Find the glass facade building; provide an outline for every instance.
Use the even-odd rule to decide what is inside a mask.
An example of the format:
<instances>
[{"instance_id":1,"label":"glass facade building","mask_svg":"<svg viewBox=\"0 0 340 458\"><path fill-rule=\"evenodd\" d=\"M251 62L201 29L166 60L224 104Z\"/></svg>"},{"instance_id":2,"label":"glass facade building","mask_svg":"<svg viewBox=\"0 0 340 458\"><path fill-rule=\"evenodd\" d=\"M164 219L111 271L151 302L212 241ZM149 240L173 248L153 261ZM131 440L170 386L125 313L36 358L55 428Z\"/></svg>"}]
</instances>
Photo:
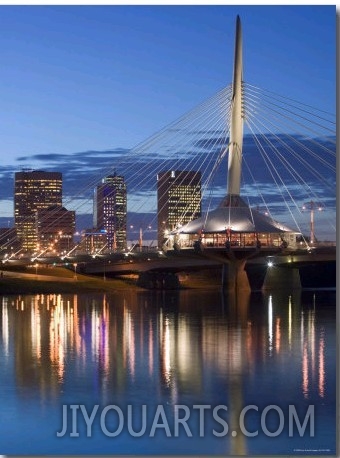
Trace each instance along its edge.
<instances>
[{"instance_id":1,"label":"glass facade building","mask_svg":"<svg viewBox=\"0 0 340 458\"><path fill-rule=\"evenodd\" d=\"M127 193L126 184L123 176L115 175L104 177L101 184L96 187L94 193L94 219L93 223L96 230L105 230L107 238L107 251L122 250L126 248L127 238Z\"/></svg>"},{"instance_id":2,"label":"glass facade building","mask_svg":"<svg viewBox=\"0 0 340 458\"><path fill-rule=\"evenodd\" d=\"M34 251L37 247L38 239L36 219L38 211L46 209L52 206L62 207L62 174L58 172L32 171L15 172L14 206L15 224L18 238L21 242L23 250Z\"/></svg>"},{"instance_id":3,"label":"glass facade building","mask_svg":"<svg viewBox=\"0 0 340 458\"><path fill-rule=\"evenodd\" d=\"M201 216L201 172L196 171L176 170L160 172L157 177L157 201L158 205L157 209L158 227L158 247L161 248L167 238L169 232Z\"/></svg>"}]
</instances>

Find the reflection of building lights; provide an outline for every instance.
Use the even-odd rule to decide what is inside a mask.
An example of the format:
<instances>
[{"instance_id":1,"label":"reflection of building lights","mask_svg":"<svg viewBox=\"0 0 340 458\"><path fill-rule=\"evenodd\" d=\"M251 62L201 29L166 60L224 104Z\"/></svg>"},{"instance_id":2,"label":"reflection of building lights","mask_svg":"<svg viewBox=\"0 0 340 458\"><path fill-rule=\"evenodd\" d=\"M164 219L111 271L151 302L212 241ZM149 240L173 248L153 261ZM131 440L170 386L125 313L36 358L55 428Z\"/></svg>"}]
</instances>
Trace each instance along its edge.
<instances>
[{"instance_id":1,"label":"reflection of building lights","mask_svg":"<svg viewBox=\"0 0 340 458\"><path fill-rule=\"evenodd\" d=\"M308 372L308 357L307 344L306 342L303 348L302 370L302 390L305 398L308 398L309 381Z\"/></svg>"},{"instance_id":2,"label":"reflection of building lights","mask_svg":"<svg viewBox=\"0 0 340 458\"><path fill-rule=\"evenodd\" d=\"M67 346L67 320L65 320L63 305L63 301L62 301L60 296L55 297L55 294L52 299L54 303L57 298L55 308L51 310L50 333L50 356L51 362L55 364L60 382L64 381L63 380L65 367L64 362L64 353Z\"/></svg>"},{"instance_id":3,"label":"reflection of building lights","mask_svg":"<svg viewBox=\"0 0 340 458\"><path fill-rule=\"evenodd\" d=\"M276 335L275 344L275 348L278 354L280 352L281 336L280 317L277 317L276 322Z\"/></svg>"},{"instance_id":4,"label":"reflection of building lights","mask_svg":"<svg viewBox=\"0 0 340 458\"><path fill-rule=\"evenodd\" d=\"M39 306L39 296L35 296L34 302L31 306L31 334L32 348L34 352L35 350L35 355L38 360L41 358L41 320Z\"/></svg>"},{"instance_id":5,"label":"reflection of building lights","mask_svg":"<svg viewBox=\"0 0 340 458\"><path fill-rule=\"evenodd\" d=\"M273 363L277 365L277 372L282 371L291 362L300 368L296 382L301 395L307 399L317 395L321 401L327 397L328 382L333 376L327 372L328 344L326 331L312 310L299 306L299 298L286 297L284 312L280 302L274 305L275 295L266 298L267 314L264 328L262 318L245 314L237 325L227 326L229 317L206 313L199 315L200 320L190 320L187 313L165 312L160 307L157 311L162 320L144 311L144 307L134 307L134 303L124 306L124 321L121 307L112 308L105 299L90 298L83 300L77 311L77 296L67 295L41 295L25 297L25 318L15 307L20 310L22 297L2 298L2 322L0 338L5 364L8 350L12 351L13 339L9 337L9 327L19 323L16 333L18 345L28 341L27 353L35 365L37 383L45 390L53 389L58 396L61 388L57 384L74 380L75 386L81 383L89 367L94 372L103 396L112 401L112 390L125 390L134 376L137 384L150 383L151 390L155 387L155 396L167 395L170 402L180 393L190 389L191 396L199 396L210 382L212 374L220 380L231 380L235 385L239 383L239 374L255 375L257 362L270 371ZM234 407L238 402L234 395L237 390L233 389L229 394ZM313 350L315 340L315 372L313 368ZM50 351L46 356L43 352L44 348ZM300 348L300 331L303 338ZM274 358L269 357L268 347ZM300 320L304 324L300 330ZM145 309L148 303L145 299Z\"/></svg>"},{"instance_id":6,"label":"reflection of building lights","mask_svg":"<svg viewBox=\"0 0 340 458\"><path fill-rule=\"evenodd\" d=\"M149 321L149 340L148 344L149 368L149 375L151 376L153 373L153 362L154 364L153 357L153 324L151 318Z\"/></svg>"},{"instance_id":7,"label":"reflection of building lights","mask_svg":"<svg viewBox=\"0 0 340 458\"><path fill-rule=\"evenodd\" d=\"M315 369L315 325L314 327L315 321L315 315L313 310L309 310L308 317L308 334L310 339L310 343L309 347L311 352L311 362L313 377L314 379Z\"/></svg>"},{"instance_id":8,"label":"reflection of building lights","mask_svg":"<svg viewBox=\"0 0 340 458\"><path fill-rule=\"evenodd\" d=\"M272 301L272 297L270 294L268 302L268 340L269 348L269 352L270 354L272 350L273 340L273 318Z\"/></svg>"},{"instance_id":9,"label":"reflection of building lights","mask_svg":"<svg viewBox=\"0 0 340 458\"><path fill-rule=\"evenodd\" d=\"M171 379L171 357L170 359L171 351L170 333L169 324L169 319L166 317L164 320L164 335L163 339L164 351L164 378L168 386L170 385Z\"/></svg>"},{"instance_id":10,"label":"reflection of building lights","mask_svg":"<svg viewBox=\"0 0 340 458\"><path fill-rule=\"evenodd\" d=\"M135 371L135 337L134 324L131 316L131 312L124 306L124 314L123 329L125 349L124 356L124 360L126 356L129 367L131 376L134 377Z\"/></svg>"},{"instance_id":11,"label":"reflection of building lights","mask_svg":"<svg viewBox=\"0 0 340 458\"><path fill-rule=\"evenodd\" d=\"M8 307L8 299L4 297L2 299L2 334L3 348L3 352L6 357L8 357L9 351L9 328Z\"/></svg>"},{"instance_id":12,"label":"reflection of building lights","mask_svg":"<svg viewBox=\"0 0 340 458\"><path fill-rule=\"evenodd\" d=\"M288 316L288 335L289 349L291 349L292 328L292 307L291 296L289 296Z\"/></svg>"},{"instance_id":13,"label":"reflection of building lights","mask_svg":"<svg viewBox=\"0 0 340 458\"><path fill-rule=\"evenodd\" d=\"M92 310L91 319L91 347L92 357L93 361L100 362L102 371L107 374L109 363L109 347L108 343L109 339L108 333L109 331L109 327L108 323L109 319L109 314L108 310L105 295L103 301L103 308L101 312L99 310L95 309Z\"/></svg>"},{"instance_id":14,"label":"reflection of building lights","mask_svg":"<svg viewBox=\"0 0 340 458\"><path fill-rule=\"evenodd\" d=\"M305 398L308 398L310 387L309 383L311 378L314 383L316 377L315 368L315 314L314 310L308 310L308 320L306 321L304 312L301 315L301 340L302 362L302 391ZM321 397L324 390L324 383L323 376L324 378L323 356L323 342L319 341L319 393ZM306 331L305 333L305 327L307 328Z\"/></svg>"},{"instance_id":15,"label":"reflection of building lights","mask_svg":"<svg viewBox=\"0 0 340 458\"><path fill-rule=\"evenodd\" d=\"M190 377L192 376L192 368L194 361L197 362L198 351L197 347L193 345L192 335L191 331L191 326L189 320L183 316L179 321L178 330L178 345L181 350L178 354L178 358L177 363L179 367L180 371L183 376Z\"/></svg>"},{"instance_id":16,"label":"reflection of building lights","mask_svg":"<svg viewBox=\"0 0 340 458\"><path fill-rule=\"evenodd\" d=\"M322 329L319 342L319 375L319 381L318 388L320 397L324 397L325 391L325 371L324 350L325 350L324 333Z\"/></svg>"}]
</instances>

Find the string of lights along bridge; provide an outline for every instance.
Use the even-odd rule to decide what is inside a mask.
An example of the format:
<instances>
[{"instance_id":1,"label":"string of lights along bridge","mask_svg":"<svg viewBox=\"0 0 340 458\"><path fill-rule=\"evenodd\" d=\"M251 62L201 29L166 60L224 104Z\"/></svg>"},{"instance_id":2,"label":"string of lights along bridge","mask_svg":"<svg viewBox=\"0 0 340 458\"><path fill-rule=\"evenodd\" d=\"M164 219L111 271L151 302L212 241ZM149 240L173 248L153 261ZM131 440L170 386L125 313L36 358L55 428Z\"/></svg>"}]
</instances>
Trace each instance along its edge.
<instances>
[{"instance_id":1,"label":"string of lights along bridge","mask_svg":"<svg viewBox=\"0 0 340 458\"><path fill-rule=\"evenodd\" d=\"M62 173L43 171L18 171L15 175L15 227L1 229L1 255L4 263L21 258L37 261L56 256L65 259L85 254L93 256L134 251L158 251L221 248L229 250L282 247L294 249L311 247L335 241L335 209L336 153L335 114L325 112L291 98L254 86L243 79L241 20L236 18L235 56L231 83L169 125L128 151L113 154L111 166L95 176L89 170L87 186L74 190L72 198L62 198ZM93 224L76 232L76 217L84 213L93 213Z\"/></svg>"}]
</instances>

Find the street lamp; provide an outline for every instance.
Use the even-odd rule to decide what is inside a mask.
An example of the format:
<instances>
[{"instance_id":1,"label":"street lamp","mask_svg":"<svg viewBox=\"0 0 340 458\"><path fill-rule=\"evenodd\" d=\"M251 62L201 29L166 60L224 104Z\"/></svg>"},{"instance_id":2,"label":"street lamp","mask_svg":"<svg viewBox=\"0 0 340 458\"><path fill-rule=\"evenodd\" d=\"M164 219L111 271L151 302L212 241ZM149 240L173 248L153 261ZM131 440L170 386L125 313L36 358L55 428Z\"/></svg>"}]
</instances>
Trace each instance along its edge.
<instances>
[{"instance_id":1,"label":"street lamp","mask_svg":"<svg viewBox=\"0 0 340 458\"><path fill-rule=\"evenodd\" d=\"M309 210L310 212L310 243L313 244L315 243L314 219L314 212L315 210L322 211L323 209L323 205L319 202L310 201L310 202L305 203L302 208L302 210Z\"/></svg>"},{"instance_id":2,"label":"street lamp","mask_svg":"<svg viewBox=\"0 0 340 458\"><path fill-rule=\"evenodd\" d=\"M130 236L131 234L131 251L133 248L133 236L131 232ZM131 231L135 228L134 227L133 225L130 225L130 229Z\"/></svg>"},{"instance_id":3,"label":"street lamp","mask_svg":"<svg viewBox=\"0 0 340 458\"><path fill-rule=\"evenodd\" d=\"M139 246L139 252L142 252L143 236L143 231L142 227L140 227L139 234L139 242L138 240Z\"/></svg>"},{"instance_id":4,"label":"street lamp","mask_svg":"<svg viewBox=\"0 0 340 458\"><path fill-rule=\"evenodd\" d=\"M74 268L74 279L77 279L77 263L75 263L73 264Z\"/></svg>"}]
</instances>

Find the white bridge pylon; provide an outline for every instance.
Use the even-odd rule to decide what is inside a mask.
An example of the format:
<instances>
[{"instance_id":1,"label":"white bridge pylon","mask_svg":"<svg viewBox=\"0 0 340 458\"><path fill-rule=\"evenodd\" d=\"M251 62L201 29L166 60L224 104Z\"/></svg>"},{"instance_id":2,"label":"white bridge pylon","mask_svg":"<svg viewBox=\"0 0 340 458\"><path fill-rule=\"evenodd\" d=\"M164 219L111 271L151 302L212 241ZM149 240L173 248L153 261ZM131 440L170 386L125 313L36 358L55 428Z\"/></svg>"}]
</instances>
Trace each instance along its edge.
<instances>
[{"instance_id":1,"label":"white bridge pylon","mask_svg":"<svg viewBox=\"0 0 340 458\"><path fill-rule=\"evenodd\" d=\"M230 196L240 196L240 191L242 158L243 136L243 108L242 85L243 70L242 55L242 34L240 17L237 15L236 26L236 38L235 45L234 66L232 92L230 128L230 137L228 157L228 183L227 194Z\"/></svg>"}]
</instances>

